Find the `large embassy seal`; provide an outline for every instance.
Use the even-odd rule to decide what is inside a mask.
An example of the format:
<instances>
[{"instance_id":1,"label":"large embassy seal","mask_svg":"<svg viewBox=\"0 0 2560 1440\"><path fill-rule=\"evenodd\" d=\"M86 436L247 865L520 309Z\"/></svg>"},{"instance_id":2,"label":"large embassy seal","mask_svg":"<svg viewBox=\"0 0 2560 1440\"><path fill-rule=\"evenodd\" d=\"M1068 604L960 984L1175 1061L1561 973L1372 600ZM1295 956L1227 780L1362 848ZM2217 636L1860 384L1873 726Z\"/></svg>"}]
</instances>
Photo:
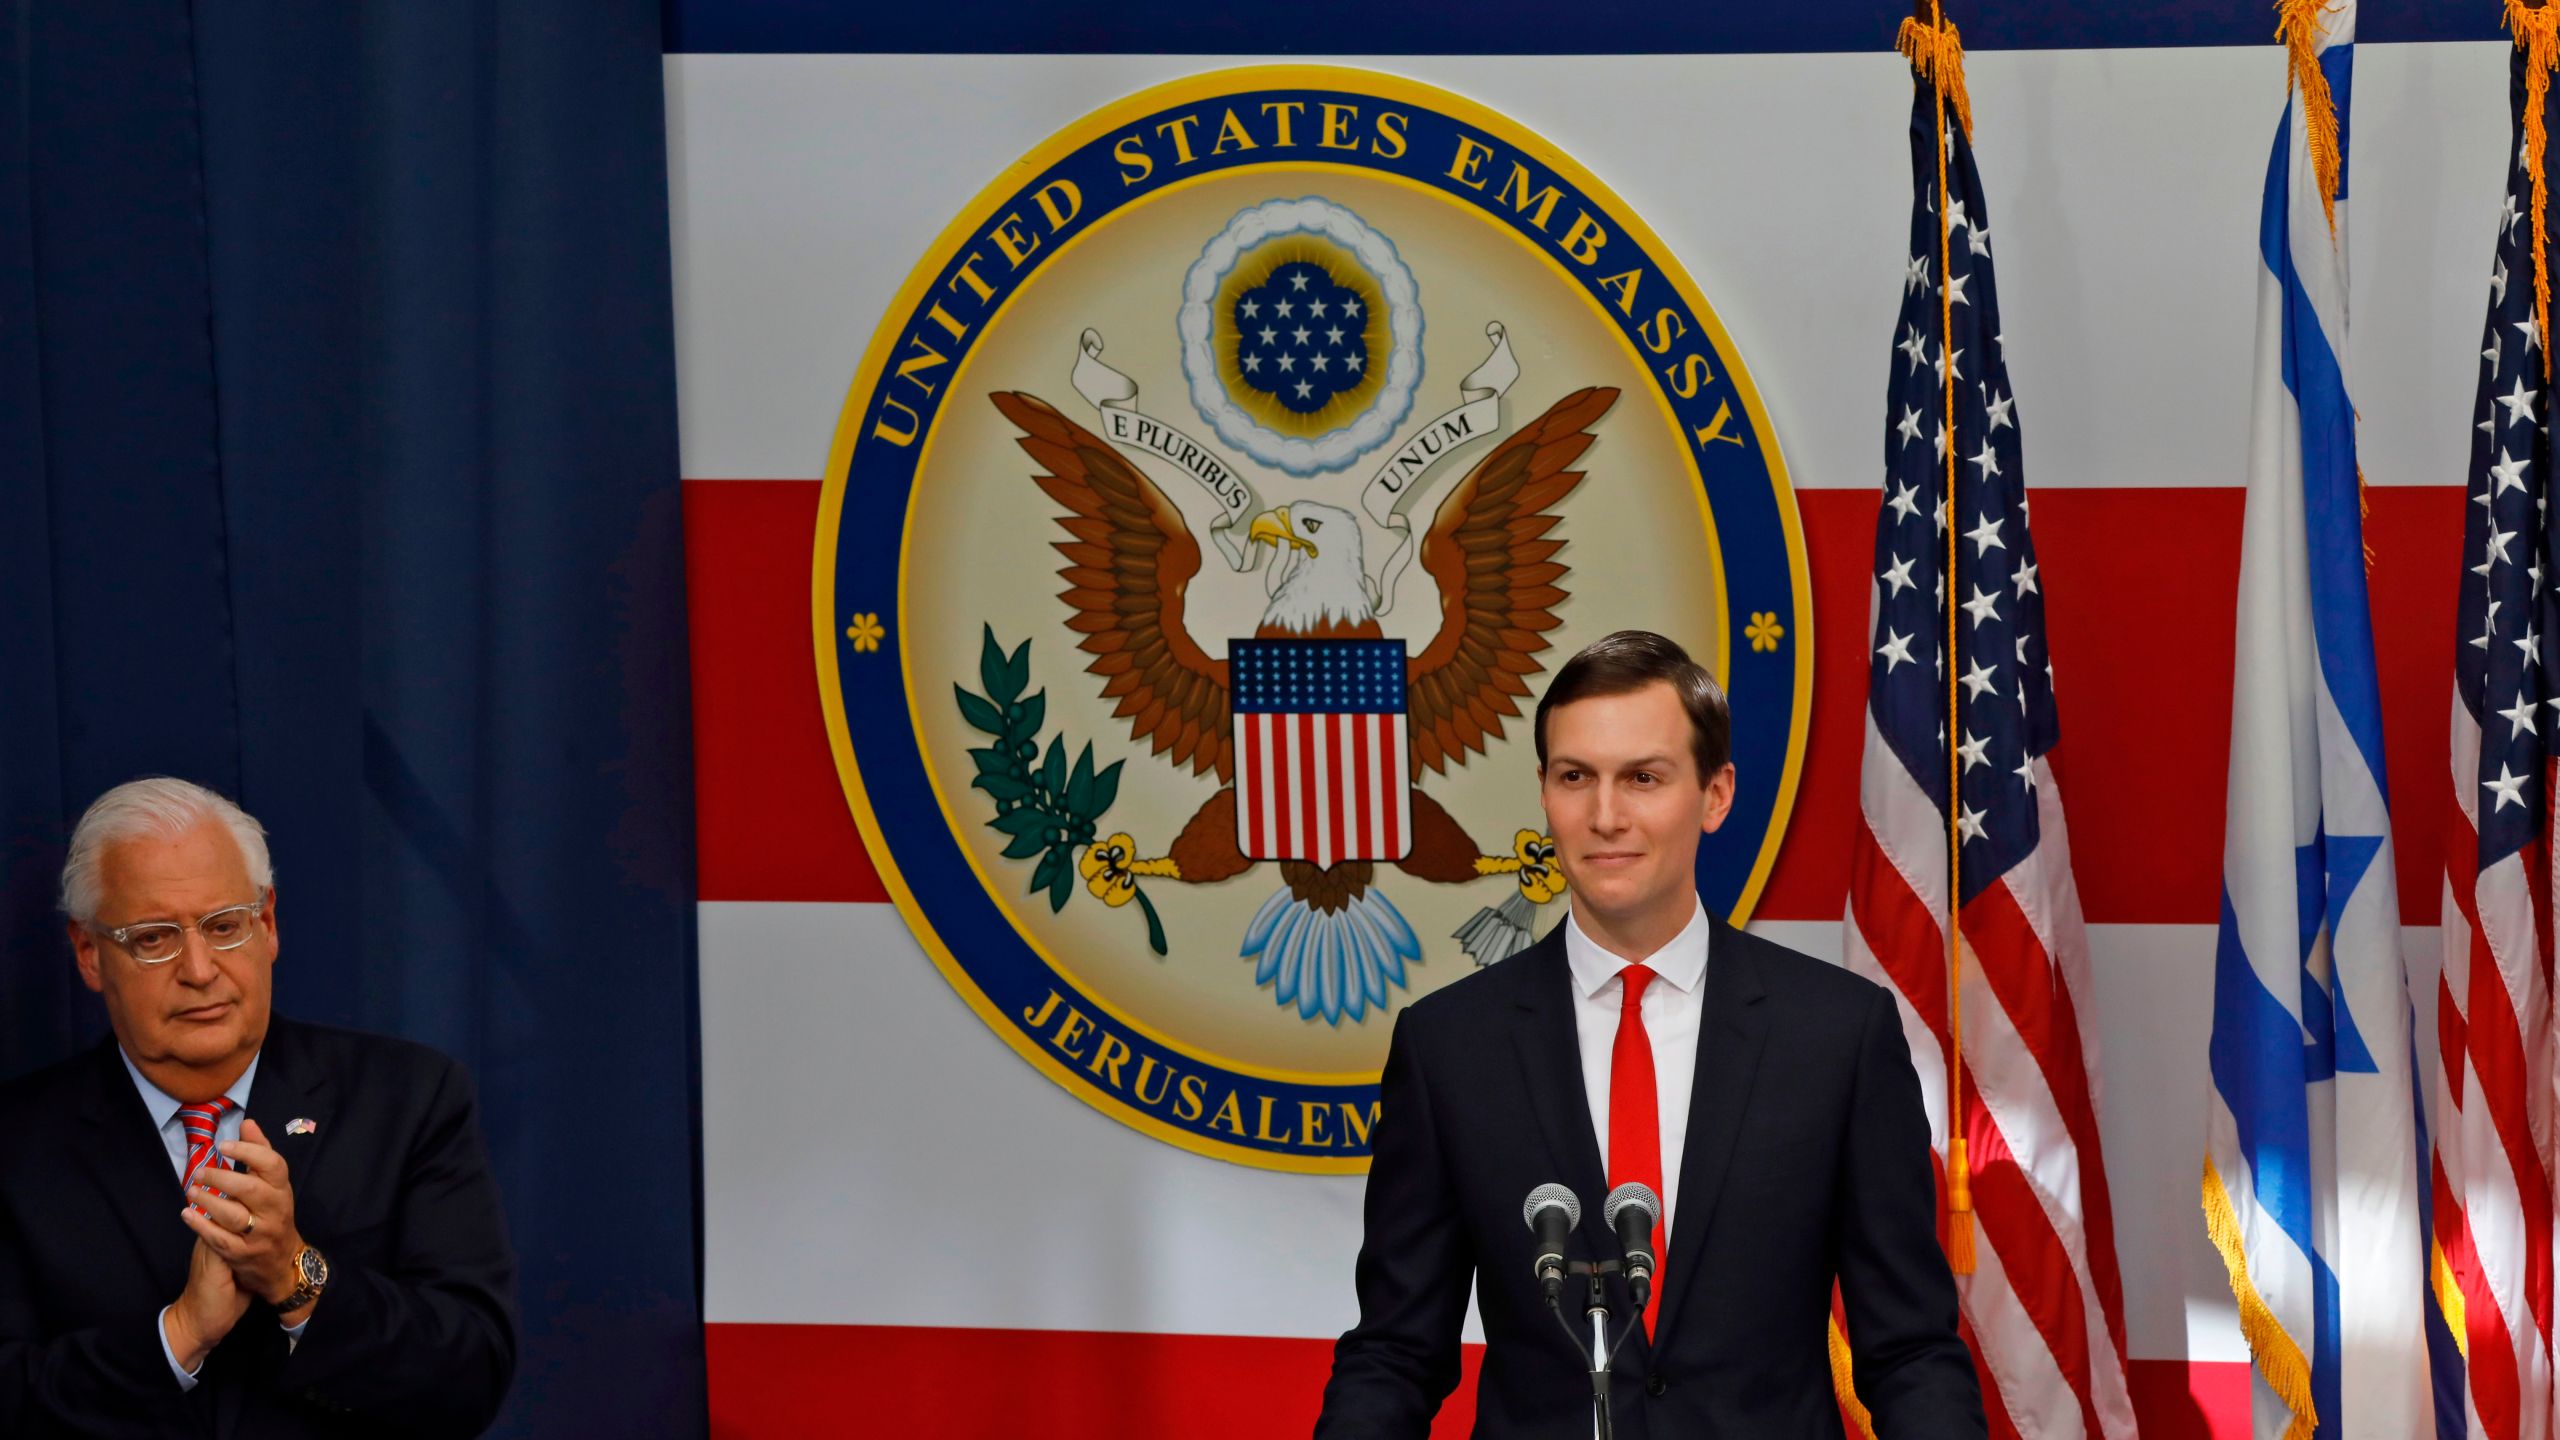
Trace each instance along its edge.
<instances>
[{"instance_id":1,"label":"large embassy seal","mask_svg":"<svg viewBox=\"0 0 2560 1440\"><path fill-rule=\"evenodd\" d=\"M1121 100L1050 139L978 197L914 271L870 347L838 422L816 540L813 611L822 702L845 795L894 898L925 949L987 1025L1059 1085L1134 1128L1205 1154L1278 1169L1363 1170L1391 1016L1404 1003L1518 951L1560 918L1565 885L1541 826L1528 715L1552 661L1609 630L1637 625L1673 635L1723 678L1734 702L1738 803L1699 859L1705 901L1743 919L1767 874L1793 797L1810 712L1810 609L1803 541L1772 430L1728 337L1659 240L1598 182L1517 126L1459 97L1385 75L1309 66L1209 73Z\"/></svg>"}]
</instances>

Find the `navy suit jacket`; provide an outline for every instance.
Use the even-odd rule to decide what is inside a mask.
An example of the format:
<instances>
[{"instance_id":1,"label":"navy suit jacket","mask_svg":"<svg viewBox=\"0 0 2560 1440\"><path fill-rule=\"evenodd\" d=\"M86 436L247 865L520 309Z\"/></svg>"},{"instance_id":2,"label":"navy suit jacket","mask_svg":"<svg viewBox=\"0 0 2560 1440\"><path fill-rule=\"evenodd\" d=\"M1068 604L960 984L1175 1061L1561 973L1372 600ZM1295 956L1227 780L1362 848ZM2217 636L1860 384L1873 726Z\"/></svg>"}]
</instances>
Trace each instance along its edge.
<instances>
[{"instance_id":1,"label":"navy suit jacket","mask_svg":"<svg viewBox=\"0 0 2560 1440\"><path fill-rule=\"evenodd\" d=\"M1857 1389L1883 1436L1896 1440L1976 1440L1986 1434L1976 1375L1957 1331L1957 1293L1937 1240L1929 1127L1893 999L1873 983L1714 920L1676 1211L1668 1231L1658 1335L1632 1335L1617 1356L1611 1406L1619 1440L1833 1440L1842 1433L1828 1365L1827 1331L1834 1278L1843 1290ZM1532 1187L1561 1181L1581 1198L1584 1218L1567 1245L1572 1259L1616 1259L1619 1246L1598 1212L1607 1188L1583 1079L1561 926L1528 950L1420 1000L1399 1016L1385 1068L1357 1271L1360 1322L1340 1339L1316 1434L1320 1440L1419 1440L1460 1374L1460 1329L1472 1287L1487 1339L1474 1433L1483 1440L1581 1440L1592 1433L1586 1358L1544 1305L1521 1208ZM1567 1314L1586 1337L1578 1290L1567 1286ZM1632 1315L1631 1296L1608 1281L1617 1317Z\"/></svg>"},{"instance_id":2,"label":"navy suit jacket","mask_svg":"<svg viewBox=\"0 0 2560 1440\"><path fill-rule=\"evenodd\" d=\"M272 1019L247 1110L289 1165L298 1229L329 1260L331 1280L292 1352L270 1308L257 1301L206 1361L194 1391L181 1391L160 1342L158 1313L182 1292L195 1237L180 1219L180 1191L166 1150L113 1042L0 1088L0 1126L10 1157L0 1168L0 1434L16 1437L331 1437L477 1434L491 1422L514 1371L514 1264L466 1073L453 1061L416 1043ZM287 1134L291 1119L313 1120L309 1133Z\"/></svg>"}]
</instances>

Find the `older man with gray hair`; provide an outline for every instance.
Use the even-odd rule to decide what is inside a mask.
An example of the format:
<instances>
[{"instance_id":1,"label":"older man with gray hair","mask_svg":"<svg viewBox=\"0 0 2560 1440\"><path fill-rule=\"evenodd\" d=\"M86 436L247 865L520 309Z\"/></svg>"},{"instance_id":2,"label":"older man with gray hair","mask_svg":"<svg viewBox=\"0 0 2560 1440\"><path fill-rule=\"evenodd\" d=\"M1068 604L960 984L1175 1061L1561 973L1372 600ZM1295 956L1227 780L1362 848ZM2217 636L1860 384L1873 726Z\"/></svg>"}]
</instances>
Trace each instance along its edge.
<instances>
[{"instance_id":1,"label":"older man with gray hair","mask_svg":"<svg viewBox=\"0 0 2560 1440\"><path fill-rule=\"evenodd\" d=\"M99 796L73 830L60 900L80 977L103 1001L113 1038L86 1054L0 1087L0 1130L10 1137L10 1162L0 1166L0 1435L290 1437L477 1434L490 1423L513 1375L513 1263L467 1076L451 1059L403 1041L296 1023L270 1013L278 943L276 889L263 827L230 800L185 780L150 777Z\"/></svg>"}]
</instances>

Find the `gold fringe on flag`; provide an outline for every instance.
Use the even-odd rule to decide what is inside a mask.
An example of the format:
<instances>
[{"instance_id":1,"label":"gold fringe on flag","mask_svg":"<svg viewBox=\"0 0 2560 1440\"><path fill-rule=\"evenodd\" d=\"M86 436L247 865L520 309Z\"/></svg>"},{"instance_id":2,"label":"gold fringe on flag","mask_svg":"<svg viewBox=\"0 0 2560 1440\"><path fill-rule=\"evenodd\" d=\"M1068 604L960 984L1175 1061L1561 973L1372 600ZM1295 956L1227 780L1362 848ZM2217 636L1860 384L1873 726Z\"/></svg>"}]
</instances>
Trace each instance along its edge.
<instances>
[{"instance_id":1,"label":"gold fringe on flag","mask_svg":"<svg viewBox=\"0 0 2560 1440\"><path fill-rule=\"evenodd\" d=\"M2506 0L2505 22L2527 57L2527 99L2523 125L2532 191L2532 227L2537 330L2542 339L2542 363L2546 382L2553 375L2550 348L2550 285L2547 263L2547 141L2546 104L2555 62L2560 60L2560 12L2534 0Z\"/></svg>"},{"instance_id":2,"label":"gold fringe on flag","mask_svg":"<svg viewBox=\"0 0 2560 1440\"><path fill-rule=\"evenodd\" d=\"M2341 164L2337 118L2333 96L2318 59L2318 44L2325 26L2324 16L2335 7L2336 0L2280 0L2277 36L2287 45L2290 65L2290 86L2302 92L2307 143L2332 239L2336 233L2335 201Z\"/></svg>"},{"instance_id":3,"label":"gold fringe on flag","mask_svg":"<svg viewBox=\"0 0 2560 1440\"><path fill-rule=\"evenodd\" d=\"M1957 28L1939 12L1934 23L1906 17L1897 33L1895 48L1908 59L1921 79L1937 84L1945 98L1954 106L1957 118L1968 140L1973 135L1969 99L1965 86L1962 50Z\"/></svg>"},{"instance_id":4,"label":"gold fringe on flag","mask_svg":"<svg viewBox=\"0 0 2560 1440\"><path fill-rule=\"evenodd\" d=\"M2239 1309L2242 1328L2259 1374L2293 1415L2282 1440L2313 1440L2318 1425L2310 1386L2310 1366L2297 1342L2287 1333L2250 1278L2237 1216L2215 1166L2208 1157L2202 1171L2201 1196L2210 1240L2223 1260Z\"/></svg>"},{"instance_id":5,"label":"gold fringe on flag","mask_svg":"<svg viewBox=\"0 0 2560 1440\"><path fill-rule=\"evenodd\" d=\"M2359 505L2359 533L2362 538L2362 557L2365 572L2369 582L2377 560L2370 530L2370 490L2359 462L2357 470L2357 489ZM2353 420L2359 426L2361 421L2360 409L2353 412Z\"/></svg>"},{"instance_id":6,"label":"gold fringe on flag","mask_svg":"<svg viewBox=\"0 0 2560 1440\"><path fill-rule=\"evenodd\" d=\"M2466 1300L2440 1241L2430 1238L2429 1284L2458 1352L2467 1362L2468 1350Z\"/></svg>"}]
</instances>

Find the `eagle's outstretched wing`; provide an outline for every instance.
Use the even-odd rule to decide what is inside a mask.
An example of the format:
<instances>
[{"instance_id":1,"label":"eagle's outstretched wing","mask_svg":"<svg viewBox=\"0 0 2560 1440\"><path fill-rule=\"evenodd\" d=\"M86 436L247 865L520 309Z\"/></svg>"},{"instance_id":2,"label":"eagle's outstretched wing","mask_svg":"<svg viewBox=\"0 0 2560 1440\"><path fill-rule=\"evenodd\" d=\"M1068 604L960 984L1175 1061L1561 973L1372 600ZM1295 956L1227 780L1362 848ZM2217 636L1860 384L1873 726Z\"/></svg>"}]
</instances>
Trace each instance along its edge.
<instances>
[{"instance_id":1,"label":"eagle's outstretched wing","mask_svg":"<svg viewBox=\"0 0 2560 1440\"><path fill-rule=\"evenodd\" d=\"M1132 737L1199 775L1214 769L1221 784L1232 777L1227 665L1197 645L1184 623L1187 586L1201 567L1201 551L1184 518L1158 488L1103 441L1033 395L1005 391L990 397L1002 414L1025 433L1018 442L1046 471L1035 478L1042 490L1071 513L1057 518L1071 538L1053 544L1068 562L1058 573L1070 587L1059 595L1075 612L1066 625L1085 636L1078 647L1094 656L1086 669L1105 678L1102 695L1119 700L1114 714L1130 720Z\"/></svg>"},{"instance_id":2,"label":"eagle's outstretched wing","mask_svg":"<svg viewBox=\"0 0 2560 1440\"><path fill-rule=\"evenodd\" d=\"M1544 634L1560 623L1553 609L1567 594L1557 585L1569 568L1552 558L1564 542L1542 538L1559 519L1550 509L1583 479L1570 468L1595 438L1588 431L1614 403L1620 391L1599 386L1574 392L1498 445L1444 498L1419 551L1420 564L1438 585L1443 620L1431 643L1414 658L1409 671L1409 712L1415 759L1440 773L1503 734L1503 718L1520 715L1516 701L1532 694L1524 678L1544 669L1536 655L1550 645Z\"/></svg>"}]
</instances>

